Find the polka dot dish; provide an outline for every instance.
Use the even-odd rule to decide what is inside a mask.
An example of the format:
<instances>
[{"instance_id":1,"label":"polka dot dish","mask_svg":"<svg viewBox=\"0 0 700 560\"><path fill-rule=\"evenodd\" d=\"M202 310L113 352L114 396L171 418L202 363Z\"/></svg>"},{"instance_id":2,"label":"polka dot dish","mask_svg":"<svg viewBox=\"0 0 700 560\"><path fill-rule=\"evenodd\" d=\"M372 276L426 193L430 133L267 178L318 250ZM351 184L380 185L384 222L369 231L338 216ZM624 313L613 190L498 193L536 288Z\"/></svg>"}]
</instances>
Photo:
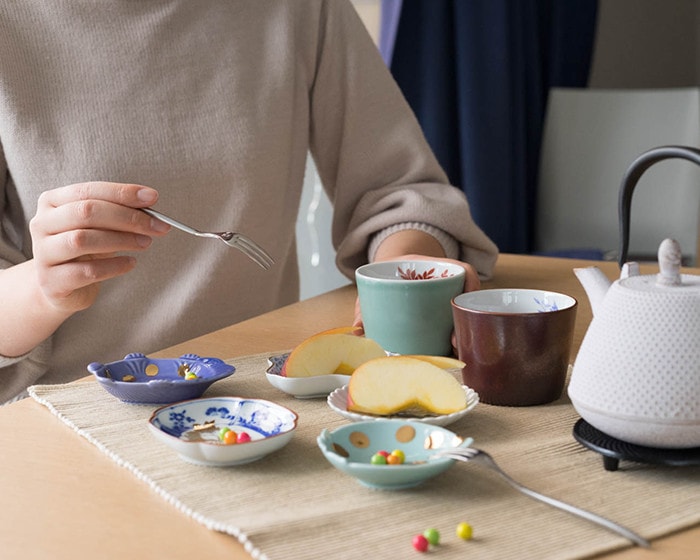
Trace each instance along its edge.
<instances>
[{"instance_id":1,"label":"polka dot dish","mask_svg":"<svg viewBox=\"0 0 700 560\"><path fill-rule=\"evenodd\" d=\"M398 489L414 487L450 468L454 462L451 458L435 457L437 449L471 446L473 438L462 438L451 431L439 426L418 422L387 419L378 419L373 421L358 422L342 426L333 430L324 429L317 438L318 445L325 457L336 469L355 478L361 484L368 487L380 489ZM397 449L401 450L405 456L404 462L398 465L372 464L371 459L378 451L385 450L390 452Z\"/></svg>"},{"instance_id":2,"label":"polka dot dish","mask_svg":"<svg viewBox=\"0 0 700 560\"><path fill-rule=\"evenodd\" d=\"M124 402L140 404L166 404L202 396L206 389L215 382L232 375L235 371L235 367L217 358L203 358L193 354L186 354L174 359L150 359L140 353L130 353L122 360L105 364L94 362L87 366L88 371L92 373L104 389Z\"/></svg>"}]
</instances>

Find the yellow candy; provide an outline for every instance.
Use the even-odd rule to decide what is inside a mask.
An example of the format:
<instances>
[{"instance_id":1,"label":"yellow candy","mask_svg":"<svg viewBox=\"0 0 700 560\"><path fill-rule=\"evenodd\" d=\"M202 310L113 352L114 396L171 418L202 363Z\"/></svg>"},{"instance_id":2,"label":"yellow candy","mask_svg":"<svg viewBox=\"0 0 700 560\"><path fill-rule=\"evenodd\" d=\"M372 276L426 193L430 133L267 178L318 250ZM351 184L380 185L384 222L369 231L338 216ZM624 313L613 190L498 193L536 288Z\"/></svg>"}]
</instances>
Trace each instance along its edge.
<instances>
[{"instance_id":1,"label":"yellow candy","mask_svg":"<svg viewBox=\"0 0 700 560\"><path fill-rule=\"evenodd\" d=\"M460 538L464 540L471 540L473 535L473 530L471 525L465 522L462 522L457 525L456 531L456 535Z\"/></svg>"},{"instance_id":2,"label":"yellow candy","mask_svg":"<svg viewBox=\"0 0 700 560\"><path fill-rule=\"evenodd\" d=\"M403 451L399 449L396 449L391 452L390 456L396 457L396 462L390 462L389 460L389 456L387 459L390 464L403 464L405 460L405 455Z\"/></svg>"}]
</instances>

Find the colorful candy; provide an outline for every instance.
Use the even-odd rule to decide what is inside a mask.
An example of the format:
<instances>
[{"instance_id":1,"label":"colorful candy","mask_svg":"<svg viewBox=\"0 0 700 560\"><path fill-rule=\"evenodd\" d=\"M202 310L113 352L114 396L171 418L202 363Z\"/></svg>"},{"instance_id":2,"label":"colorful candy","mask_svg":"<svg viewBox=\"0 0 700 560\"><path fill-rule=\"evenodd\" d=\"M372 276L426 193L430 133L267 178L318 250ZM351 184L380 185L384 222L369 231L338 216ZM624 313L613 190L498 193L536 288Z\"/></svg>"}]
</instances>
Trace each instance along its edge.
<instances>
[{"instance_id":1,"label":"colorful candy","mask_svg":"<svg viewBox=\"0 0 700 560\"><path fill-rule=\"evenodd\" d=\"M238 442L238 434L234 431L229 429L225 432L223 436L223 440L224 444L228 445L235 444Z\"/></svg>"},{"instance_id":2,"label":"colorful candy","mask_svg":"<svg viewBox=\"0 0 700 560\"><path fill-rule=\"evenodd\" d=\"M386 465L387 463L387 456L382 454L379 452L373 455L370 459L370 463L373 465Z\"/></svg>"},{"instance_id":3,"label":"colorful candy","mask_svg":"<svg viewBox=\"0 0 700 560\"><path fill-rule=\"evenodd\" d=\"M251 441L251 437L248 433L244 432L238 433L234 431L227 427L223 427L219 429L218 437L220 441L227 445L246 443Z\"/></svg>"},{"instance_id":4,"label":"colorful candy","mask_svg":"<svg viewBox=\"0 0 700 560\"><path fill-rule=\"evenodd\" d=\"M440 534L438 530L434 528L429 528L424 530L422 534L414 536L412 540L412 544L415 549L420 552L426 552L430 547L434 547L440 545ZM472 540L472 526L465 522L462 522L457 525L456 534L461 540Z\"/></svg>"},{"instance_id":5,"label":"colorful candy","mask_svg":"<svg viewBox=\"0 0 700 560\"><path fill-rule=\"evenodd\" d=\"M421 535L417 535L413 537L412 544L415 549L420 552L424 552L428 550L429 543L425 536Z\"/></svg>"},{"instance_id":6,"label":"colorful candy","mask_svg":"<svg viewBox=\"0 0 700 560\"><path fill-rule=\"evenodd\" d=\"M394 449L387 458L387 462L391 464L403 464L405 461L405 453L399 449ZM394 459L390 460L391 457L394 457Z\"/></svg>"},{"instance_id":7,"label":"colorful candy","mask_svg":"<svg viewBox=\"0 0 700 560\"><path fill-rule=\"evenodd\" d=\"M460 538L464 540L471 540L473 536L473 530L471 525L465 522L460 522L456 528L456 535Z\"/></svg>"},{"instance_id":8,"label":"colorful candy","mask_svg":"<svg viewBox=\"0 0 700 560\"><path fill-rule=\"evenodd\" d=\"M439 544L440 539L440 535L438 530L434 528L431 528L424 530L423 535L426 539L430 545L435 546Z\"/></svg>"},{"instance_id":9,"label":"colorful candy","mask_svg":"<svg viewBox=\"0 0 700 560\"><path fill-rule=\"evenodd\" d=\"M403 451L399 449L395 449L390 453L384 450L377 451L370 459L370 463L374 465L399 465L405 463L405 455Z\"/></svg>"}]
</instances>

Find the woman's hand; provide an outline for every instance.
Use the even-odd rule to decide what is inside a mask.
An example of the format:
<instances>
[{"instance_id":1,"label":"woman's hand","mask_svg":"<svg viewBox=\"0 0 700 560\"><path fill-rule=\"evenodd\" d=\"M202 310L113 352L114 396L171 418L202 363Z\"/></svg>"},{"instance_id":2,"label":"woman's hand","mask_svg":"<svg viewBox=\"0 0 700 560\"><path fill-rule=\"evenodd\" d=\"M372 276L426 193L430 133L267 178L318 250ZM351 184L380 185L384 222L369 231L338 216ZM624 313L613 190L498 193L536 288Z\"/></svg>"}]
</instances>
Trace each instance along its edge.
<instances>
[{"instance_id":1,"label":"woman's hand","mask_svg":"<svg viewBox=\"0 0 700 560\"><path fill-rule=\"evenodd\" d=\"M150 206L156 202L159 194L154 189L138 185L101 182L90 182L71 185L47 191L39 197L37 211L30 223L33 247L33 261L37 284L47 303L58 311L70 314L88 307L94 302L102 281L127 273L135 267L135 258L117 253L141 251L150 246L153 236L164 235L171 227L136 209Z\"/></svg>"}]
</instances>

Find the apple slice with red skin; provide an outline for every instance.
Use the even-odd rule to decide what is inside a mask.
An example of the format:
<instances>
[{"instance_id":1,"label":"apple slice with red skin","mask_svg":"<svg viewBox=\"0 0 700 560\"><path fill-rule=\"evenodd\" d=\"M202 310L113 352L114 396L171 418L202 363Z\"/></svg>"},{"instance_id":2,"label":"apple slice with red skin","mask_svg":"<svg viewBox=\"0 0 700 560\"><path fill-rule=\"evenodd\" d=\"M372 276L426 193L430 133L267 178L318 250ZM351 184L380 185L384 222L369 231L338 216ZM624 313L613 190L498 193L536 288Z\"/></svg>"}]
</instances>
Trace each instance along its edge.
<instances>
[{"instance_id":1,"label":"apple slice with red skin","mask_svg":"<svg viewBox=\"0 0 700 560\"><path fill-rule=\"evenodd\" d=\"M386 356L384 349L376 342L361 335L362 331L361 327L341 327L319 333L305 340L292 351L281 369L280 375L290 377L306 377L320 375L339 374L350 375L361 364L371 359Z\"/></svg>"},{"instance_id":2,"label":"apple slice with red skin","mask_svg":"<svg viewBox=\"0 0 700 560\"><path fill-rule=\"evenodd\" d=\"M348 388L348 411L385 416L407 411L441 415L455 413L467 407L466 394L462 386L453 374L437 364L447 365L449 369L463 367L463 362L450 358L430 356L390 356L378 358L365 362L352 373Z\"/></svg>"}]
</instances>

